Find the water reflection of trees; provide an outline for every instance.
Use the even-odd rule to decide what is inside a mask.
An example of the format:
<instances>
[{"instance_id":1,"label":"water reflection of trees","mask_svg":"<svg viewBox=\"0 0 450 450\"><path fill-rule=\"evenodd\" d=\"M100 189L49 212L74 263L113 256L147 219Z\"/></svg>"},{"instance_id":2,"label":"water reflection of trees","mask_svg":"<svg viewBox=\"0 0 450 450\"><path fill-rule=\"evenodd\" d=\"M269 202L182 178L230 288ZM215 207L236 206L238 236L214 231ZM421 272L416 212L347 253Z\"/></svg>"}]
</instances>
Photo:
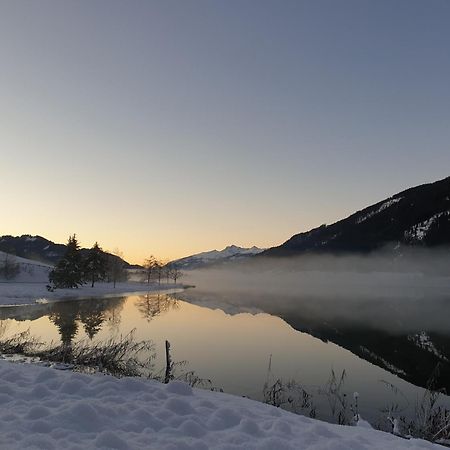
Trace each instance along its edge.
<instances>
[{"instance_id":1,"label":"water reflection of trees","mask_svg":"<svg viewBox=\"0 0 450 450\"><path fill-rule=\"evenodd\" d=\"M2 337L6 332L9 326L9 322L6 320L1 320L0 318L0 337Z\"/></svg>"},{"instance_id":2,"label":"water reflection of trees","mask_svg":"<svg viewBox=\"0 0 450 450\"><path fill-rule=\"evenodd\" d=\"M177 299L169 295L165 294L147 294L139 296L135 304L137 308L144 318L149 322L155 317L167 312L171 309L179 309L179 303Z\"/></svg>"},{"instance_id":3,"label":"water reflection of trees","mask_svg":"<svg viewBox=\"0 0 450 450\"><path fill-rule=\"evenodd\" d=\"M53 304L49 314L49 318L55 325L58 329L61 338L61 342L66 345L70 344L75 337L79 329L81 323L86 334L92 340L101 329L105 321L108 320L108 326L117 329L120 323L122 310L125 297L120 298L108 299L96 299L81 301L62 302Z\"/></svg>"},{"instance_id":4,"label":"water reflection of trees","mask_svg":"<svg viewBox=\"0 0 450 450\"><path fill-rule=\"evenodd\" d=\"M106 324L109 329L111 334L117 335L119 331L119 327L121 320L121 315L125 302L125 298L122 298L120 302L115 302L114 306L105 310L105 320Z\"/></svg>"},{"instance_id":5,"label":"water reflection of trees","mask_svg":"<svg viewBox=\"0 0 450 450\"><path fill-rule=\"evenodd\" d=\"M105 321L105 312L101 305L96 303L91 309L90 304L87 308L85 304L80 308L79 315L79 319L83 325L84 330L85 332L91 340L100 330L103 322Z\"/></svg>"}]
</instances>

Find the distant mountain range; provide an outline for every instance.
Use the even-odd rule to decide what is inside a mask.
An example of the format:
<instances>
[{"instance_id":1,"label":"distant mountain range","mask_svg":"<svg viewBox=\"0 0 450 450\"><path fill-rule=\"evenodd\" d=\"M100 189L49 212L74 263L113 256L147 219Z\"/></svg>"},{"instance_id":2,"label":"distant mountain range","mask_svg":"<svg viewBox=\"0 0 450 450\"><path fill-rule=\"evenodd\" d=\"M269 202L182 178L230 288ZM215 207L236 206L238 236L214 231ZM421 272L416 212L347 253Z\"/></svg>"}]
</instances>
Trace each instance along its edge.
<instances>
[{"instance_id":1,"label":"distant mountain range","mask_svg":"<svg viewBox=\"0 0 450 450\"><path fill-rule=\"evenodd\" d=\"M58 244L51 241L40 236L33 236L29 235L15 236L6 235L0 237L0 251L23 258L40 262L46 264L55 265L64 255L66 248L66 244ZM256 247L246 248L231 245L220 251L214 250L196 254L173 261L169 264L180 269L190 269L202 267L215 263L239 260L249 256L252 256L265 250ZM124 265L126 269L141 268L139 265L132 265L122 259ZM81 249L82 254L86 253L89 249Z\"/></svg>"},{"instance_id":2,"label":"distant mountain range","mask_svg":"<svg viewBox=\"0 0 450 450\"><path fill-rule=\"evenodd\" d=\"M228 261L234 261L243 259L260 253L265 250L254 246L250 248L245 248L233 245L230 245L220 251L216 250L209 251L196 254L173 261L169 264L179 269L194 269L209 266L213 264L224 263Z\"/></svg>"},{"instance_id":3,"label":"distant mountain range","mask_svg":"<svg viewBox=\"0 0 450 450\"><path fill-rule=\"evenodd\" d=\"M241 260L254 256L286 257L304 254L331 253L337 254L348 253L367 253L384 247L394 249L417 246L422 247L430 247L450 245L450 176L442 180L408 189L355 213L344 219L330 225L324 225L306 232L296 234L280 246L264 249L256 247L246 248L231 245L220 251L214 250L191 255L171 262L171 265L180 269L191 269ZM24 235L17 237L7 235L0 237L0 251L52 265L59 261L65 253L65 244L58 244L39 236ZM128 263L124 261L125 268L139 268ZM82 249L83 254L88 249Z\"/></svg>"},{"instance_id":4,"label":"distant mountain range","mask_svg":"<svg viewBox=\"0 0 450 450\"><path fill-rule=\"evenodd\" d=\"M24 235L15 237L15 236L6 235L0 237L0 251L23 258L29 259L41 262L45 264L55 265L64 255L66 250L66 245L62 244L58 244L39 236ZM130 264L122 259L125 268L135 268ZM82 254L86 254L89 249L81 249ZM106 251L105 254L109 255Z\"/></svg>"},{"instance_id":5,"label":"distant mountain range","mask_svg":"<svg viewBox=\"0 0 450 450\"><path fill-rule=\"evenodd\" d=\"M294 235L282 245L268 249L260 254L262 256L283 257L314 253L365 253L388 246L393 249L405 246L422 246L431 247L441 245L450 245L450 176L442 180L408 189L355 213L350 216L331 225L323 225L310 231Z\"/></svg>"}]
</instances>

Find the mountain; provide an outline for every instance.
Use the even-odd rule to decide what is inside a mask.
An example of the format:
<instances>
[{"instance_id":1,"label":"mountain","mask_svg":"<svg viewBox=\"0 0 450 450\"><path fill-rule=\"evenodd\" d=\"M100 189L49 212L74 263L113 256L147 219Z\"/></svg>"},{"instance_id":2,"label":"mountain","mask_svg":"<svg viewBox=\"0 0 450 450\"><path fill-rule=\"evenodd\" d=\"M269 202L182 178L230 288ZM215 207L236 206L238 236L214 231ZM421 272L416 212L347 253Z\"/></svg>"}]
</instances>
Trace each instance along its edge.
<instances>
[{"instance_id":1,"label":"mountain","mask_svg":"<svg viewBox=\"0 0 450 450\"><path fill-rule=\"evenodd\" d=\"M233 245L230 245L220 251L216 250L209 251L196 254L170 262L171 266L181 269L191 269L205 267L214 264L223 263L229 261L234 261L243 259L250 256L253 256L264 251L265 250L254 246L250 248L245 248Z\"/></svg>"},{"instance_id":2,"label":"mountain","mask_svg":"<svg viewBox=\"0 0 450 450\"><path fill-rule=\"evenodd\" d=\"M263 252L260 256L293 256L306 253L367 253L374 250L391 245L395 248L401 246L421 246L430 247L450 244L450 176L442 180L408 189L355 213L350 216L331 225L324 225L307 232L296 234L280 246L271 248Z\"/></svg>"},{"instance_id":3,"label":"mountain","mask_svg":"<svg viewBox=\"0 0 450 450\"><path fill-rule=\"evenodd\" d=\"M29 235L15 236L6 235L0 237L0 251L23 258L34 260L46 264L54 265L64 256L66 249L66 245L55 243L40 236L33 236ZM125 268L130 268L134 267L122 259ZM82 254L84 257L89 249L81 249ZM105 254L109 255L106 251Z\"/></svg>"}]
</instances>

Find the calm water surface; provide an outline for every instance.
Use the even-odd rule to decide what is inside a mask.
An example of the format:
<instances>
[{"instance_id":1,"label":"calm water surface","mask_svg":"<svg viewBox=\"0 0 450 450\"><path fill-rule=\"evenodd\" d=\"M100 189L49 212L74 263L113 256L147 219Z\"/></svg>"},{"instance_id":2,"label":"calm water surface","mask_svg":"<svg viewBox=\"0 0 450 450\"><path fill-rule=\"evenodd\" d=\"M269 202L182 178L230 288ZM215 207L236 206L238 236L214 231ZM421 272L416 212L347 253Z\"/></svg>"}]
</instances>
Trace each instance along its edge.
<instances>
[{"instance_id":1,"label":"calm water surface","mask_svg":"<svg viewBox=\"0 0 450 450\"><path fill-rule=\"evenodd\" d=\"M271 314L256 311L243 312L231 301L222 301L220 309L212 297L209 307L204 295L199 297L194 290L174 295L142 295L105 299L95 299L0 309L0 332L3 338L27 330L42 341L58 343L87 339L96 341L127 334L134 328L136 339L152 339L156 349L155 371L164 367L164 341L171 341L173 361L188 361L185 370L194 370L200 377L210 379L214 386L229 393L261 399L263 386L268 376L268 365L271 357L271 378L295 379L314 395L318 408L318 416L326 416L327 401L325 395L317 393L327 384L332 369L339 375L344 369L347 374L344 389L350 395L356 390L359 394L360 411L364 416L375 420L380 410L395 401L412 408L418 396L422 395L423 389L413 384L425 384L421 369L427 375L440 360L446 374L450 347L445 322L429 331L444 353L440 354L434 349L420 348L414 340L420 329L401 330L400 321L393 319L397 330L394 334L385 322L379 323L367 307L358 314L359 318L367 316L364 323L353 320L345 320L334 312L331 318L327 308L316 304L314 308L296 305L295 313L287 309L272 308ZM393 393L381 380L394 384L403 393L393 398ZM279 302L273 301L265 303L267 311ZM375 322L367 326L369 318Z\"/></svg>"}]
</instances>

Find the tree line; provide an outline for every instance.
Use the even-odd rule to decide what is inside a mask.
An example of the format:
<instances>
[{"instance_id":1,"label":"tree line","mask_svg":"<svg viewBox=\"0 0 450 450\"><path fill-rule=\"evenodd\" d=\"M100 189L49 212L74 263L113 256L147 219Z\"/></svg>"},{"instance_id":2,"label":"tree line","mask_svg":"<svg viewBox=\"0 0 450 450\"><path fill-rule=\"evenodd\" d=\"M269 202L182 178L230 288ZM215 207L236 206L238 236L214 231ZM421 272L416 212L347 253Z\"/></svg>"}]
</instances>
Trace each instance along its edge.
<instances>
[{"instance_id":1,"label":"tree line","mask_svg":"<svg viewBox=\"0 0 450 450\"><path fill-rule=\"evenodd\" d=\"M69 237L65 253L63 257L49 274L49 282L48 289L51 290L58 288L77 288L86 283L91 283L92 288L99 281L104 281L113 282L115 288L116 282L127 281L127 272L122 261L120 252L114 252L117 254L106 254L96 241L90 250L88 250L87 255L83 257L75 234Z\"/></svg>"},{"instance_id":2,"label":"tree line","mask_svg":"<svg viewBox=\"0 0 450 450\"><path fill-rule=\"evenodd\" d=\"M66 245L66 250L63 257L49 274L49 282L48 289L53 290L59 288L77 288L86 283L90 283L93 288L95 283L101 281L113 282L115 287L117 282L127 281L128 277L128 272L125 268L121 253L117 251L113 254L109 254L104 252L97 242L90 248L85 256L83 256L75 234L70 236ZM137 270L141 280L149 284L156 282L160 285L163 280L168 284L172 279L175 285L182 275L181 271L167 262L158 259L152 255L144 261L142 268Z\"/></svg>"},{"instance_id":3,"label":"tree line","mask_svg":"<svg viewBox=\"0 0 450 450\"><path fill-rule=\"evenodd\" d=\"M144 261L143 268L143 280L149 284L154 281L157 281L159 285L164 279L168 285L171 279L176 284L178 280L182 277L182 272L178 269L170 264L170 262L163 261L158 259L155 256L151 255Z\"/></svg>"}]
</instances>

